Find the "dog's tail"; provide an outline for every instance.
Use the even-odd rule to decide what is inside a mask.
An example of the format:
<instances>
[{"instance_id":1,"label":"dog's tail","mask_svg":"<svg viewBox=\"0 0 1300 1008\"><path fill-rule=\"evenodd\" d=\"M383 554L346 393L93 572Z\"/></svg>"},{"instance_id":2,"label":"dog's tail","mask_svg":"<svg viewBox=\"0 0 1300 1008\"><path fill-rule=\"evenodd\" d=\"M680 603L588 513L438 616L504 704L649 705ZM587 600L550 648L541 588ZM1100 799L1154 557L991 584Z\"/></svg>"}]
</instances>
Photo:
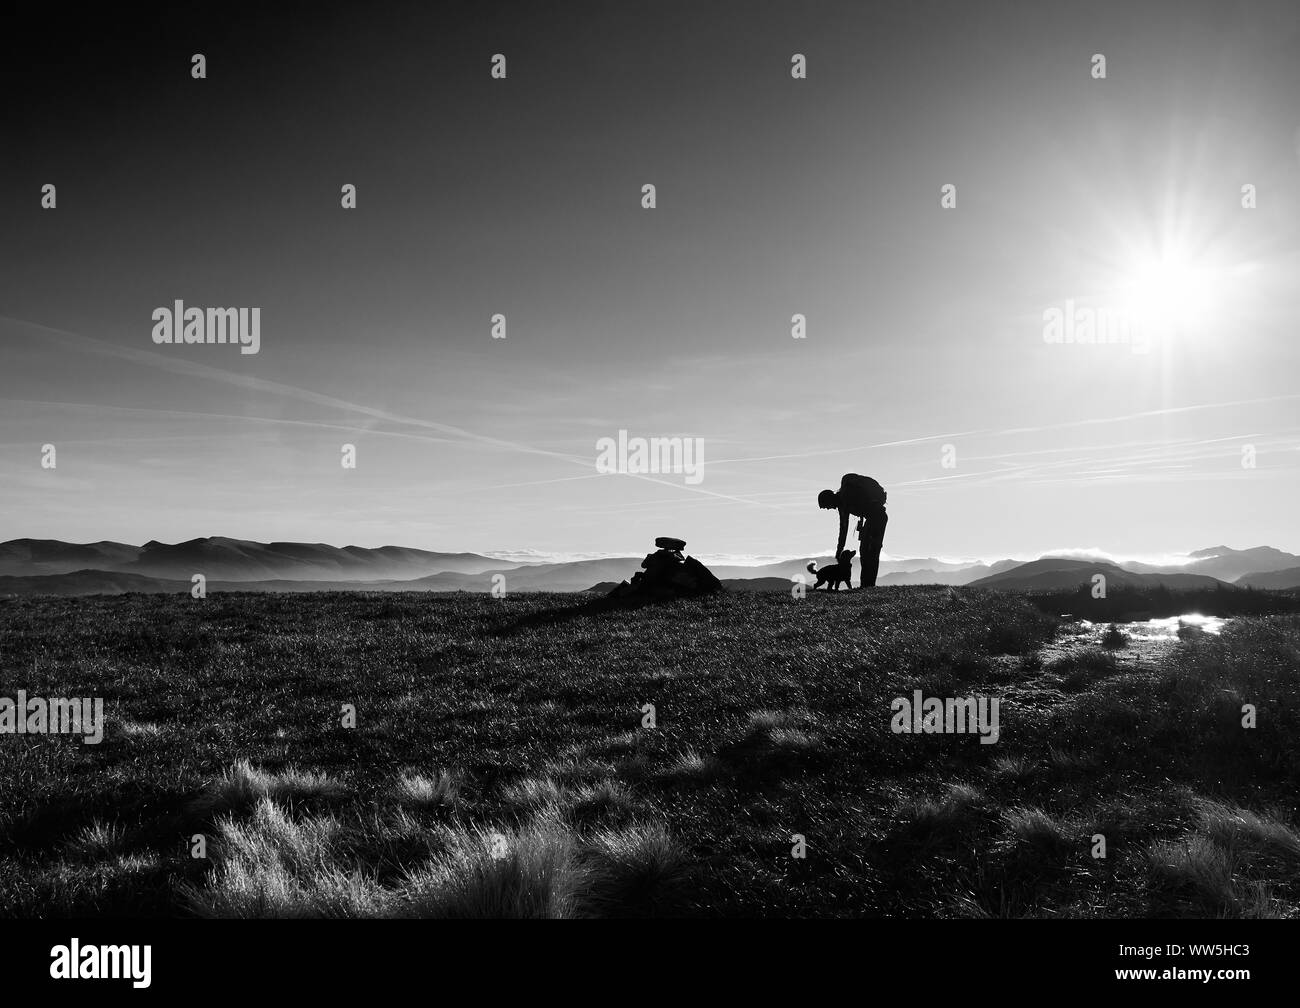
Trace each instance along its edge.
<instances>
[{"instance_id":1,"label":"dog's tail","mask_svg":"<svg viewBox=\"0 0 1300 1008\"><path fill-rule=\"evenodd\" d=\"M816 569L815 562L810 562L807 566L807 571L811 574L816 574Z\"/></svg>"}]
</instances>

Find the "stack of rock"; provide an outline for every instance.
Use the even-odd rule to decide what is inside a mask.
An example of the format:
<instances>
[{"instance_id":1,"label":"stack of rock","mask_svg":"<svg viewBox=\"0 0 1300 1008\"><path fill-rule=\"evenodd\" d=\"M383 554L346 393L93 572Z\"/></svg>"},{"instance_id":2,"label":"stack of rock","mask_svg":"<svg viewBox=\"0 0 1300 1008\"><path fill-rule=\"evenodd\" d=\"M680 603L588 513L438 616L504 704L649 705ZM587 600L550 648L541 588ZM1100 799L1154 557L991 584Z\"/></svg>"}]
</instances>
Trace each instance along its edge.
<instances>
[{"instance_id":1,"label":"stack of rock","mask_svg":"<svg viewBox=\"0 0 1300 1008\"><path fill-rule=\"evenodd\" d=\"M670 537L660 537L655 540L656 551L647 555L641 564L642 570L636 573L630 582L624 581L610 592L610 598L656 601L703 595L726 590L720 581L699 561L682 553L686 545L685 541Z\"/></svg>"}]
</instances>

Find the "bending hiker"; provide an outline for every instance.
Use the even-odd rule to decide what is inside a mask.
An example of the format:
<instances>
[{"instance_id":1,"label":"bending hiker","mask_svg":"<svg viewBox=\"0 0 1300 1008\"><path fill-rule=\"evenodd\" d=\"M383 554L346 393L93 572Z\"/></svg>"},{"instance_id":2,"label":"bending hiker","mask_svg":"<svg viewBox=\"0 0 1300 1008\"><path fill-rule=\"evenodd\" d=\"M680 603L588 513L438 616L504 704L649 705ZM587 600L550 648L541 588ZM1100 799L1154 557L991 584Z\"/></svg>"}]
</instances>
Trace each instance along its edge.
<instances>
[{"instance_id":1,"label":"bending hiker","mask_svg":"<svg viewBox=\"0 0 1300 1008\"><path fill-rule=\"evenodd\" d=\"M883 540L888 518L885 508L887 493L875 479L852 473L843 475L839 491L823 490L818 497L818 506L823 509L839 509L839 533L834 556L839 557L844 548L850 514L858 518L857 529L859 536L863 587L875 586Z\"/></svg>"}]
</instances>

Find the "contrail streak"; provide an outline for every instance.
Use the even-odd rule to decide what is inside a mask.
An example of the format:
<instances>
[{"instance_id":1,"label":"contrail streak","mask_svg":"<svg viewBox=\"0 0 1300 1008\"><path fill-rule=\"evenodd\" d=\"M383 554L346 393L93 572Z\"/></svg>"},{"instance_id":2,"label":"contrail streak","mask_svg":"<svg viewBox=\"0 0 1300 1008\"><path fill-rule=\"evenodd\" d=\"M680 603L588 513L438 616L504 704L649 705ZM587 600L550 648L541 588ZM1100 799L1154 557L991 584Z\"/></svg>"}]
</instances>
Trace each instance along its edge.
<instances>
[{"instance_id":1,"label":"contrail streak","mask_svg":"<svg viewBox=\"0 0 1300 1008\"><path fill-rule=\"evenodd\" d=\"M40 330L52 339L90 352L122 359L166 371L228 384L253 391L288 397L317 405L354 412L383 421L428 429L469 442L505 450L553 458L589 469L594 465L592 459L480 434L457 426L382 410L267 379L238 374L200 363L133 348L123 347L81 335L9 317L2 317L8 322ZM714 498L760 507L768 506L762 503L711 491L695 485L663 480L639 473L626 473L634 478Z\"/></svg>"}]
</instances>

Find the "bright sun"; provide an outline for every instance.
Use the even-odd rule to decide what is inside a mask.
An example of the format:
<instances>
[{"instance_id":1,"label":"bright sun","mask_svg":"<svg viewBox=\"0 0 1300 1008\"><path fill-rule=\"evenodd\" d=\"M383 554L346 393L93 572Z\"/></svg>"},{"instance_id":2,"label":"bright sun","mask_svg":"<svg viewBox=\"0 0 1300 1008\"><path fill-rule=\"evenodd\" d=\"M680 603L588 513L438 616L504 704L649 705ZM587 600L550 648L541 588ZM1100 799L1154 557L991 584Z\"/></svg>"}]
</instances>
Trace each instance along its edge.
<instances>
[{"instance_id":1,"label":"bright sun","mask_svg":"<svg viewBox=\"0 0 1300 1008\"><path fill-rule=\"evenodd\" d=\"M1126 310L1136 323L1153 335L1173 335L1208 327L1224 293L1227 272L1203 257L1196 257L1182 250L1175 249L1134 262L1127 272L1122 294Z\"/></svg>"}]
</instances>

